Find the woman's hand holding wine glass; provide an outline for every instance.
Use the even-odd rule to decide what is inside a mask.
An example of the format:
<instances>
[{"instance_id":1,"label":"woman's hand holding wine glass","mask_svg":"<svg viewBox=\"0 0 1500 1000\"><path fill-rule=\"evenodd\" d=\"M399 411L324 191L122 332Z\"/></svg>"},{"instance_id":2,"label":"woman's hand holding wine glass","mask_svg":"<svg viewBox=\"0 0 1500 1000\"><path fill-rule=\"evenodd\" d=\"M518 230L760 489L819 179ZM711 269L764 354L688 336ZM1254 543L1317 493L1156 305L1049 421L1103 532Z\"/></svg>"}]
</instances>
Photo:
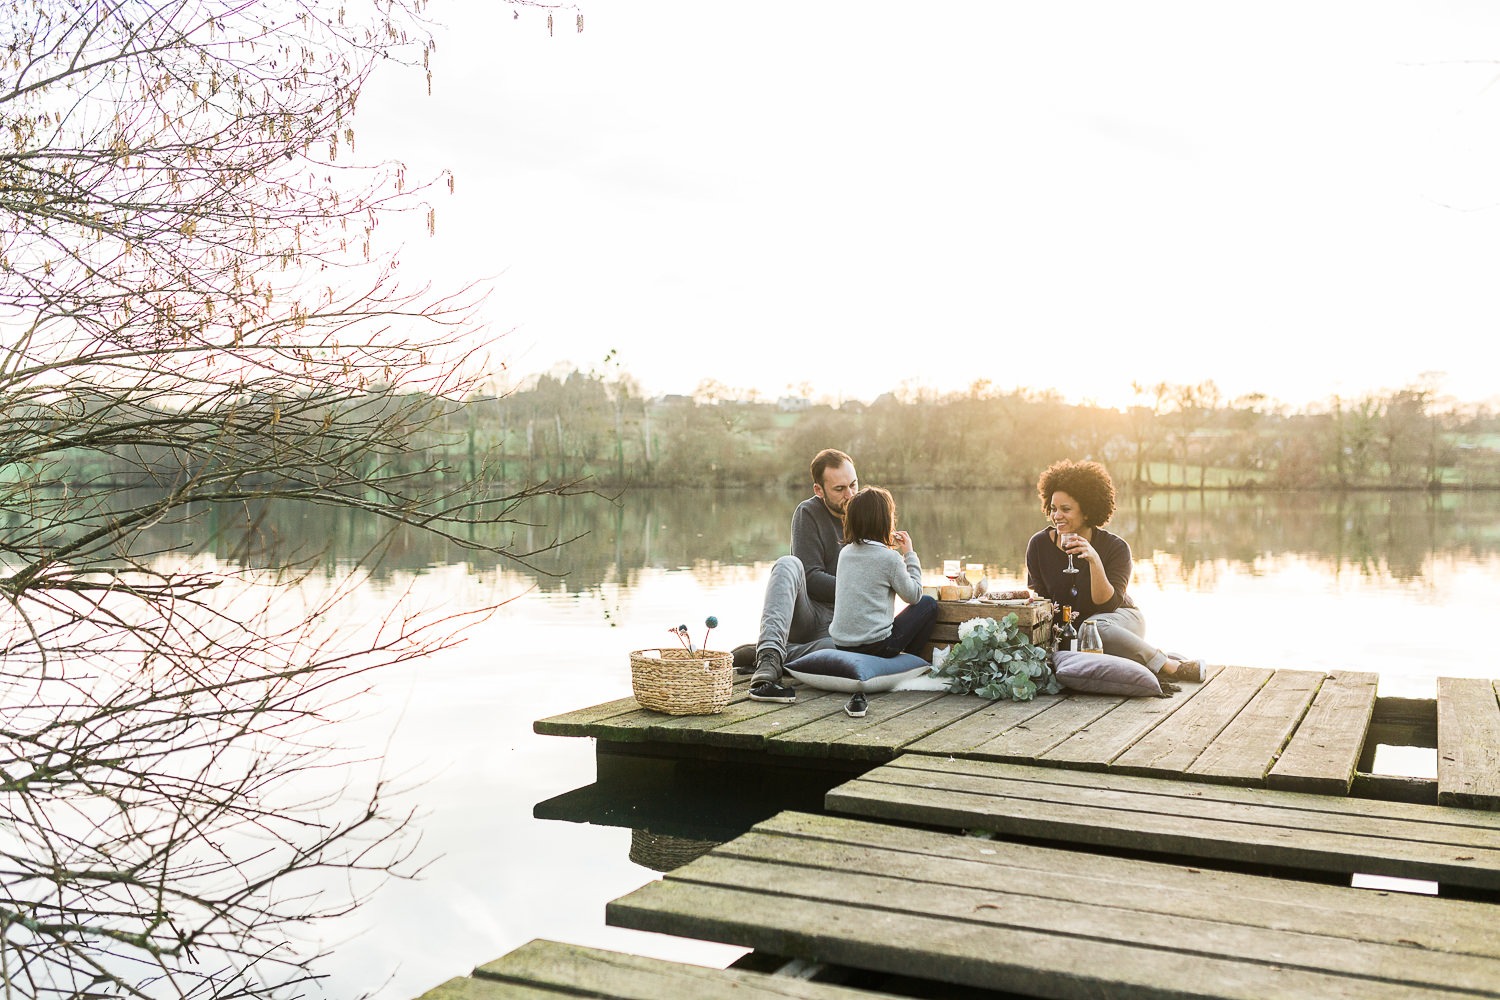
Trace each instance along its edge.
<instances>
[{"instance_id":1,"label":"woman's hand holding wine glass","mask_svg":"<svg viewBox=\"0 0 1500 1000\"><path fill-rule=\"evenodd\" d=\"M1059 529L1058 531L1060 547L1067 552L1068 564L1063 573L1074 574L1079 572L1074 561L1075 554L1073 548L1079 540L1079 535Z\"/></svg>"}]
</instances>

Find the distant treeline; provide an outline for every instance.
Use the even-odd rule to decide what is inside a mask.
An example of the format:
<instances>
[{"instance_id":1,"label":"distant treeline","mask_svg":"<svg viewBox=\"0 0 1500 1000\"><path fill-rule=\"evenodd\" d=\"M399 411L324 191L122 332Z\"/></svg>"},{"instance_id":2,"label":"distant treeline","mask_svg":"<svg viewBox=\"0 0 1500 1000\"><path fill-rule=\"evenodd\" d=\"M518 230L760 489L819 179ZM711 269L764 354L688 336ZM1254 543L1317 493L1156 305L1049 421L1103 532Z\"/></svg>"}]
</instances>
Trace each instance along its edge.
<instances>
[{"instance_id":1,"label":"distant treeline","mask_svg":"<svg viewBox=\"0 0 1500 1000\"><path fill-rule=\"evenodd\" d=\"M794 399L775 403L730 399L712 382L694 396L643 399L628 378L574 372L565 376L543 376L527 387L467 407L506 476L565 478L588 476L607 486L746 486L805 483L807 460L822 447L839 447L855 456L863 480L902 486L1005 488L1033 485L1042 467L1061 457L1102 460L1120 483L1157 488L1383 489L1500 487L1500 416L1485 407L1442 402L1432 390L1418 387L1342 400L1295 412L1262 396L1223 401L1214 384L1137 386L1137 405L1124 409L1069 404L1051 393L999 392L980 382L966 392L889 394L870 404L817 405Z\"/></svg>"},{"instance_id":2,"label":"distant treeline","mask_svg":"<svg viewBox=\"0 0 1500 1000\"><path fill-rule=\"evenodd\" d=\"M867 404L761 403L703 395L646 399L628 378L576 372L562 376L542 376L521 389L462 400L421 400L427 415L412 431L426 460L409 470L415 479L440 466L494 486L583 480L599 487L794 487L805 483L808 459L823 447L839 447L855 456L863 481L899 486L1009 488L1033 485L1040 470L1059 457L1102 460L1121 484L1162 489L1416 489L1500 487L1500 416L1483 406L1443 403L1427 388L1410 388L1293 411L1259 396L1223 401L1212 383L1140 387L1137 404L1123 410L1066 403L1053 394L994 390L981 383L962 393L891 394ZM76 484L141 478L143 467L159 470L164 481L192 472L173 455L143 456L137 447L127 457L98 449L76 452L52 477ZM396 404L375 390L368 405L374 408ZM271 411L276 401L260 399L259 407ZM418 460L393 453L392 462Z\"/></svg>"}]
</instances>

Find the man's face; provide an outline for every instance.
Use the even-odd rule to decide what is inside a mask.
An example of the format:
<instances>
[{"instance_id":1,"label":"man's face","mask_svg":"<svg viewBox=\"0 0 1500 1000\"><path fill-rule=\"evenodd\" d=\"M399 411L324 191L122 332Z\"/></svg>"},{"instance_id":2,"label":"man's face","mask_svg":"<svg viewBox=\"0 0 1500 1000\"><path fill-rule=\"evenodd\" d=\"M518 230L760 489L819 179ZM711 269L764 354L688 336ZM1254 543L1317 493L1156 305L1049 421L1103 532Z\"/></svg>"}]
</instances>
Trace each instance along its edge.
<instances>
[{"instance_id":1,"label":"man's face","mask_svg":"<svg viewBox=\"0 0 1500 1000\"><path fill-rule=\"evenodd\" d=\"M824 472L822 482L814 485L814 492L823 502L829 511L836 516L843 517L850 499L859 491L856 471L852 463L845 463L840 466L827 468Z\"/></svg>"}]
</instances>

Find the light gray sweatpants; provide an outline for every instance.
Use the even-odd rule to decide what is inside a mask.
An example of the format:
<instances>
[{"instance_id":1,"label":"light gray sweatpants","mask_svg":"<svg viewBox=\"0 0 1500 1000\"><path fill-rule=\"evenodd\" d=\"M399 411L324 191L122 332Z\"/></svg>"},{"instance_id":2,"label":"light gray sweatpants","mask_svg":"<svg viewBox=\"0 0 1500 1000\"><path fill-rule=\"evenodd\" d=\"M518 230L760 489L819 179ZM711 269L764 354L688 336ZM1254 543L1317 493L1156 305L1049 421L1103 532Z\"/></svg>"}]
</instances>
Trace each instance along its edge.
<instances>
[{"instance_id":1,"label":"light gray sweatpants","mask_svg":"<svg viewBox=\"0 0 1500 1000\"><path fill-rule=\"evenodd\" d=\"M1122 607L1112 612L1097 614L1088 619L1098 625L1105 653L1125 657L1141 663L1154 673L1158 673L1170 657L1146 641L1144 617L1138 609Z\"/></svg>"},{"instance_id":2,"label":"light gray sweatpants","mask_svg":"<svg viewBox=\"0 0 1500 1000\"><path fill-rule=\"evenodd\" d=\"M805 570L801 560L794 556L782 556L773 564L764 599L757 652L772 649L779 651L784 664L816 649L833 648L834 644L827 634L832 617L832 607L813 601L807 591ZM753 684L764 680L779 681L780 673L764 676L758 668L752 679Z\"/></svg>"}]
</instances>

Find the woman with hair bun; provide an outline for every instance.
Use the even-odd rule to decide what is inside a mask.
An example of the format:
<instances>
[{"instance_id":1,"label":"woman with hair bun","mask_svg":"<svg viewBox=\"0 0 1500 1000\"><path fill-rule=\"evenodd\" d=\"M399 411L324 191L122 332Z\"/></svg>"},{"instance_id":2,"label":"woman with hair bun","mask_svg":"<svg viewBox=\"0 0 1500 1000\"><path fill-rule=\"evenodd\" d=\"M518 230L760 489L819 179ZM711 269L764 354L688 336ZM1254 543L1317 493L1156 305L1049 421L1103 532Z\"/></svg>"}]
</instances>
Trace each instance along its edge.
<instances>
[{"instance_id":1,"label":"woman with hair bun","mask_svg":"<svg viewBox=\"0 0 1500 1000\"><path fill-rule=\"evenodd\" d=\"M1037 488L1043 511L1051 526L1037 533L1029 540L1026 556L1028 585L1036 594L1073 609L1075 621L1093 620L1098 626L1105 652L1137 661L1166 681L1202 681L1202 663L1164 652L1145 641L1145 619L1126 591L1133 571L1130 547L1123 538L1103 529L1115 511L1115 491L1108 472L1100 462L1065 460L1053 463L1040 476ZM1069 556L1078 572L1068 574Z\"/></svg>"}]
</instances>

